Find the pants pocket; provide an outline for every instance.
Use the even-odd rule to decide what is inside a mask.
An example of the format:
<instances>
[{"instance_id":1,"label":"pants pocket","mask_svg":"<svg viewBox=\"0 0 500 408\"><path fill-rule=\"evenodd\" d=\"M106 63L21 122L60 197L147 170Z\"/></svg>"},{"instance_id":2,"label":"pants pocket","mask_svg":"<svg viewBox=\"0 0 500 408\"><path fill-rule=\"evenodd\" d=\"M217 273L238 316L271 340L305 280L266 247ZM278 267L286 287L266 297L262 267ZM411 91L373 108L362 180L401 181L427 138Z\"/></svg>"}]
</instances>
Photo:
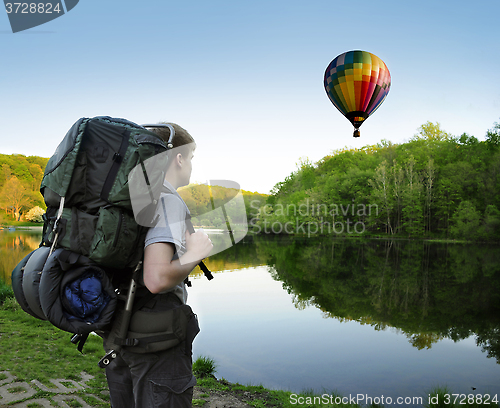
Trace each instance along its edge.
<instances>
[{"instance_id":1,"label":"pants pocket","mask_svg":"<svg viewBox=\"0 0 500 408\"><path fill-rule=\"evenodd\" d=\"M149 382L155 408L191 408L192 406L193 388L196 383L196 378L192 375L182 377L165 379L150 379Z\"/></svg>"}]
</instances>

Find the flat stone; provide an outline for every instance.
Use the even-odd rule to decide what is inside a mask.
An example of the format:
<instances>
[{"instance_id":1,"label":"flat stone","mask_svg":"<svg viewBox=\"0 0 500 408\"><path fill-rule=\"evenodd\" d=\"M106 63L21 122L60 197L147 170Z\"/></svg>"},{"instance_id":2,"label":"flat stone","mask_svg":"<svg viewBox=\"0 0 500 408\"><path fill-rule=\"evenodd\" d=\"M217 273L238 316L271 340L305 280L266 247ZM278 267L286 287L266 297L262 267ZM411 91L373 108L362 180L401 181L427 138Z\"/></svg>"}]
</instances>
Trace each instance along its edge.
<instances>
[{"instance_id":1,"label":"flat stone","mask_svg":"<svg viewBox=\"0 0 500 408\"><path fill-rule=\"evenodd\" d=\"M59 394L52 397L54 401L58 403L60 407L66 408L70 408L72 407L65 402L67 401L76 401L80 404L82 408L92 408L92 406L87 404L81 397L74 395L63 395Z\"/></svg>"},{"instance_id":2,"label":"flat stone","mask_svg":"<svg viewBox=\"0 0 500 408\"><path fill-rule=\"evenodd\" d=\"M38 398L39 399L34 399L26 401L10 406L10 407L15 408L29 408L28 405L31 405L36 403L40 405L44 408L54 408L50 401L46 399Z\"/></svg>"},{"instance_id":3,"label":"flat stone","mask_svg":"<svg viewBox=\"0 0 500 408\"><path fill-rule=\"evenodd\" d=\"M90 387L85 383L88 381L95 378L91 375L83 371L80 374L82 378L82 380L78 382L82 387L86 388Z\"/></svg>"},{"instance_id":4,"label":"flat stone","mask_svg":"<svg viewBox=\"0 0 500 408\"><path fill-rule=\"evenodd\" d=\"M18 401L33 396L36 392L28 383L24 382L11 382L13 383L6 384L0 387L0 405ZM25 392L12 392L11 390L15 388L23 388Z\"/></svg>"},{"instance_id":5,"label":"flat stone","mask_svg":"<svg viewBox=\"0 0 500 408\"><path fill-rule=\"evenodd\" d=\"M8 371L0 371L0 375L7 377L1 380L0 381L0 386L13 382L16 378Z\"/></svg>"},{"instance_id":6,"label":"flat stone","mask_svg":"<svg viewBox=\"0 0 500 408\"><path fill-rule=\"evenodd\" d=\"M54 384L57 388L49 388L41 383L37 380L30 381L39 388L44 391L52 393L56 393L65 394L72 393L78 391L83 390L83 386L79 384L74 380L58 379L50 379L49 381ZM73 387L67 387L62 383L69 383L73 385Z\"/></svg>"}]
</instances>

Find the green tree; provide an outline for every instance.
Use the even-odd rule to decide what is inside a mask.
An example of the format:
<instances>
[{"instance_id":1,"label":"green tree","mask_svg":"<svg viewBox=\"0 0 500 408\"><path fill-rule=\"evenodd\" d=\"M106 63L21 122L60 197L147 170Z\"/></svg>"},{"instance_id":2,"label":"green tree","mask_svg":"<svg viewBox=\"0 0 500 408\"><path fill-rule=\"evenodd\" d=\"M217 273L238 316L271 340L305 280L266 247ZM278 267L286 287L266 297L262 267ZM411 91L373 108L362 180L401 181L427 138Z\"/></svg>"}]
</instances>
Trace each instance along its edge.
<instances>
[{"instance_id":1,"label":"green tree","mask_svg":"<svg viewBox=\"0 0 500 408\"><path fill-rule=\"evenodd\" d=\"M486 136L486 142L488 146L491 150L497 150L500 145L500 123L495 122L493 128L487 131Z\"/></svg>"},{"instance_id":2,"label":"green tree","mask_svg":"<svg viewBox=\"0 0 500 408\"><path fill-rule=\"evenodd\" d=\"M395 211L395 230L399 232L401 228L402 216L403 192L404 184L404 172L401 166L394 159L392 170L393 188L393 192L395 201L394 205Z\"/></svg>"},{"instance_id":3,"label":"green tree","mask_svg":"<svg viewBox=\"0 0 500 408\"><path fill-rule=\"evenodd\" d=\"M403 201L404 205L403 212L403 223L405 231L410 235L422 236L423 230L423 211L421 198L423 187L419 175L415 169L415 160L412 155L405 167L406 178L407 182L404 192Z\"/></svg>"},{"instance_id":4,"label":"green tree","mask_svg":"<svg viewBox=\"0 0 500 408\"><path fill-rule=\"evenodd\" d=\"M429 121L422 125L418 129L418 133L414 135L412 140L418 140L422 139L430 141L440 141L450 139L451 135L443 130L439 122L433 123Z\"/></svg>"},{"instance_id":5,"label":"green tree","mask_svg":"<svg viewBox=\"0 0 500 408\"><path fill-rule=\"evenodd\" d=\"M467 201L462 201L453 215L452 220L452 225L450 229L452 236L459 238L474 239L478 236L478 232L481 222L481 216L472 202L465 200Z\"/></svg>"},{"instance_id":6,"label":"green tree","mask_svg":"<svg viewBox=\"0 0 500 408\"><path fill-rule=\"evenodd\" d=\"M477 192L481 190L481 182L478 178L478 174L470 163L461 161L446 164L441 170L436 185L436 194L437 198L436 209L436 215L439 219L441 223L441 228L449 232L451 218L457 209L461 201L469 201L474 202L481 195Z\"/></svg>"},{"instance_id":7,"label":"green tree","mask_svg":"<svg viewBox=\"0 0 500 408\"><path fill-rule=\"evenodd\" d=\"M496 240L500 238L500 212L495 205L488 205L485 210L482 228L481 229L480 236L483 238Z\"/></svg>"},{"instance_id":8,"label":"green tree","mask_svg":"<svg viewBox=\"0 0 500 408\"><path fill-rule=\"evenodd\" d=\"M20 218L23 210L28 208L31 204L32 200L29 190L25 186L17 177L13 176L4 185L0 194L0 208L5 209L8 214L10 212L18 221Z\"/></svg>"},{"instance_id":9,"label":"green tree","mask_svg":"<svg viewBox=\"0 0 500 408\"><path fill-rule=\"evenodd\" d=\"M28 169L32 177L32 181L31 188L33 190L39 190L40 186L43 176L44 173L40 165L35 163L29 163L28 165Z\"/></svg>"},{"instance_id":10,"label":"green tree","mask_svg":"<svg viewBox=\"0 0 500 408\"><path fill-rule=\"evenodd\" d=\"M12 170L9 165L10 164L4 163L2 163L0 173L0 187L2 187L5 183L6 181L12 177Z\"/></svg>"},{"instance_id":11,"label":"green tree","mask_svg":"<svg viewBox=\"0 0 500 408\"><path fill-rule=\"evenodd\" d=\"M486 205L490 204L494 204L498 209L500 206L500 194L497 193L500 191L500 150L498 150L490 157L487 163L487 167L483 173L484 177L485 191L485 195Z\"/></svg>"},{"instance_id":12,"label":"green tree","mask_svg":"<svg viewBox=\"0 0 500 408\"><path fill-rule=\"evenodd\" d=\"M373 189L372 197L380 204L380 207L385 215L384 225L385 223L385 232L392 234L394 233L391 223L391 218L393 207L393 197L390 190L390 174L388 170L387 162L384 160L375 170L374 180L370 180L370 184L372 185Z\"/></svg>"},{"instance_id":13,"label":"green tree","mask_svg":"<svg viewBox=\"0 0 500 408\"><path fill-rule=\"evenodd\" d=\"M434 189L433 191L436 170L433 159L430 158L424 171L425 198L425 216L426 220L425 225L426 230L430 233L431 231L431 209L433 204L434 194Z\"/></svg>"}]
</instances>

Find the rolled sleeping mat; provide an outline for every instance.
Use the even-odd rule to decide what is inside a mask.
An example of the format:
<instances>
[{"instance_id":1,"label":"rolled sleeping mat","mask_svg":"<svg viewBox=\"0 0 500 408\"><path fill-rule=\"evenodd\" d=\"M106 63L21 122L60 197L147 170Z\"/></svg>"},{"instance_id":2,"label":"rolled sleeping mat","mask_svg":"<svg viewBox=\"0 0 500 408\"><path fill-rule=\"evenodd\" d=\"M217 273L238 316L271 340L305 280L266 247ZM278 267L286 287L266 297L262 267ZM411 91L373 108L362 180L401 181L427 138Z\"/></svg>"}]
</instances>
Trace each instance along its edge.
<instances>
[{"instance_id":1,"label":"rolled sleeping mat","mask_svg":"<svg viewBox=\"0 0 500 408\"><path fill-rule=\"evenodd\" d=\"M57 327L71 333L86 334L96 330L103 330L110 324L116 307L117 297L110 279L102 268L86 257L62 248L54 251L47 261L43 270L40 282L40 299L42 311L50 322Z\"/></svg>"},{"instance_id":2,"label":"rolled sleeping mat","mask_svg":"<svg viewBox=\"0 0 500 408\"><path fill-rule=\"evenodd\" d=\"M23 291L28 304L31 310L36 314L39 319L45 320L47 319L41 308L39 291L40 279L43 268L47 260L50 251L50 247L41 247L35 250L25 266L23 277Z\"/></svg>"},{"instance_id":3,"label":"rolled sleeping mat","mask_svg":"<svg viewBox=\"0 0 500 408\"><path fill-rule=\"evenodd\" d=\"M16 299L24 311L37 318L43 320L48 320L40 307L39 286L41 273L50 251L50 247L40 247L29 254L24 258L19 263L13 271L11 276L12 282L12 286Z\"/></svg>"},{"instance_id":4,"label":"rolled sleeping mat","mask_svg":"<svg viewBox=\"0 0 500 408\"><path fill-rule=\"evenodd\" d=\"M34 317L38 317L29 307L23 291L23 276L26 264L32 255L36 251L32 251L21 260L13 270L11 275L12 287L16 300L23 310Z\"/></svg>"}]
</instances>

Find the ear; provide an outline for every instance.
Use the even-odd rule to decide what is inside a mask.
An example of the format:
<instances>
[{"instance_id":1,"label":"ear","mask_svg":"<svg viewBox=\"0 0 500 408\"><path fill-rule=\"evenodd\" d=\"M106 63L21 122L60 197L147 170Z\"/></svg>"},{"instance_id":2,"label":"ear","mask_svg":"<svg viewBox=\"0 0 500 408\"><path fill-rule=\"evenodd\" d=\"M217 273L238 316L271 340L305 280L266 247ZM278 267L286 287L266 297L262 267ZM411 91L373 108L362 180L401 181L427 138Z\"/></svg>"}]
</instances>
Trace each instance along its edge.
<instances>
[{"instance_id":1,"label":"ear","mask_svg":"<svg viewBox=\"0 0 500 408\"><path fill-rule=\"evenodd\" d=\"M182 154L181 153L177 153L177 155L175 157L175 162L178 166L182 166L183 160Z\"/></svg>"}]
</instances>

